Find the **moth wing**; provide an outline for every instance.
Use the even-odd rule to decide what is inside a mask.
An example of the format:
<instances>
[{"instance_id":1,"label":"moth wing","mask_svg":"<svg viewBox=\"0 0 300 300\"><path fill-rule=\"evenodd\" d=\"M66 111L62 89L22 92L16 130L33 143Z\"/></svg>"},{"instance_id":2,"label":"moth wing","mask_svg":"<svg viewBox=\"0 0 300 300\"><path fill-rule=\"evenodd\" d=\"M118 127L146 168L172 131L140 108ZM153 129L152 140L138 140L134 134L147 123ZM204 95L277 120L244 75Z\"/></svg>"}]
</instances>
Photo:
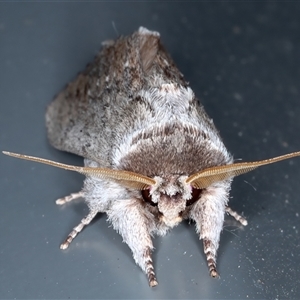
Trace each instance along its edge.
<instances>
[{"instance_id":1,"label":"moth wing","mask_svg":"<svg viewBox=\"0 0 300 300\"><path fill-rule=\"evenodd\" d=\"M107 142L103 141L104 131L103 122L98 122L101 117L101 112L97 114L97 110L101 110L101 102L99 101L100 106L96 107L95 103L90 103L89 96L93 81L88 74L82 73L61 92L57 96L52 103L48 106L46 114L46 124L50 143L56 148L60 150L70 152L101 163L103 160L104 166L107 165L103 155L103 151L107 146Z\"/></svg>"},{"instance_id":2,"label":"moth wing","mask_svg":"<svg viewBox=\"0 0 300 300\"><path fill-rule=\"evenodd\" d=\"M58 94L48 108L46 114L46 124L50 143L57 149L73 153L98 162L103 167L112 167L111 150L118 146L119 139L130 132L130 128L126 122L129 110L132 119L138 122L141 117L137 109L135 110L130 102L146 84L152 81L147 78L151 76L151 71L160 57L169 60L165 50L161 47L159 33L146 30L145 28L141 28L129 37L122 37L114 41L104 42L102 50L84 72L80 73L74 81L68 84L64 90Z\"/></svg>"}]
</instances>

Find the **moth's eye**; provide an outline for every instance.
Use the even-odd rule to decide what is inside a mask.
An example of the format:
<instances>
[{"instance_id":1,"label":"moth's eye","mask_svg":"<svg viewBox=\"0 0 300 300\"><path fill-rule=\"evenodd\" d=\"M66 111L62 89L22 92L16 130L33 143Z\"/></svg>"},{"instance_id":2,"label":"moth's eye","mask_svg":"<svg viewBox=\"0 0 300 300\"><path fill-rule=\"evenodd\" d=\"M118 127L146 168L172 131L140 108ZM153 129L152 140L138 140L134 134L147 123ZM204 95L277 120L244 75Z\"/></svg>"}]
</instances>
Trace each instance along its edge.
<instances>
[{"instance_id":1,"label":"moth's eye","mask_svg":"<svg viewBox=\"0 0 300 300\"><path fill-rule=\"evenodd\" d=\"M202 192L202 189L198 189L192 188L192 198L186 201L186 206L189 206L195 203L195 202L199 200L201 192Z\"/></svg>"},{"instance_id":2,"label":"moth's eye","mask_svg":"<svg viewBox=\"0 0 300 300\"><path fill-rule=\"evenodd\" d=\"M150 194L150 190L148 189L144 189L146 190L142 190L141 193L144 201L148 203L153 206L157 206L157 203L154 203L152 200L152 198Z\"/></svg>"}]
</instances>

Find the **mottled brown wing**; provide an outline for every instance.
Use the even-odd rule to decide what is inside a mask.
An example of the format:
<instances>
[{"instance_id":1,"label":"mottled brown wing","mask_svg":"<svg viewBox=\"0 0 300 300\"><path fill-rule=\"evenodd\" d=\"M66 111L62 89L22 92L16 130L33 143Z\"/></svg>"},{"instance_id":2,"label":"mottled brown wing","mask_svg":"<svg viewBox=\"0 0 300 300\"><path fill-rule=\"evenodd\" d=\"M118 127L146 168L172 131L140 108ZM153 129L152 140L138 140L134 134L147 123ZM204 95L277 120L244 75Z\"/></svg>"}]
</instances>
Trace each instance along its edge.
<instances>
[{"instance_id":1,"label":"mottled brown wing","mask_svg":"<svg viewBox=\"0 0 300 300\"><path fill-rule=\"evenodd\" d=\"M147 108L139 109L140 102L137 96L138 92L156 84L153 74L160 75L161 80L176 82L184 85L183 77L160 44L158 33L142 29L127 37L122 37L115 41L103 43L103 48L92 64L88 65L85 71L83 72L61 92L48 107L46 115L46 122L50 143L58 149L70 152L98 162L102 167L112 167L111 150L118 146L118 142L133 131L136 123L143 127L143 120L147 120L147 116L140 115L141 110L147 115ZM166 72L167 67L171 72Z\"/></svg>"}]
</instances>

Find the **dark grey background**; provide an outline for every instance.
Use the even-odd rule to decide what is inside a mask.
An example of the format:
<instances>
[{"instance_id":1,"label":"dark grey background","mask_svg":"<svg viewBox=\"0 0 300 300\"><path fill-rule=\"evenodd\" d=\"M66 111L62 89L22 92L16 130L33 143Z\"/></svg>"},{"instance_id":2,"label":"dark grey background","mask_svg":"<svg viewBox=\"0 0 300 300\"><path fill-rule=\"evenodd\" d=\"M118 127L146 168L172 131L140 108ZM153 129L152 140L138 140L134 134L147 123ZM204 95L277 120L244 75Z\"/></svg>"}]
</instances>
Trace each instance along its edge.
<instances>
[{"instance_id":1,"label":"dark grey background","mask_svg":"<svg viewBox=\"0 0 300 300\"><path fill-rule=\"evenodd\" d=\"M300 150L300 85L300 2L243 2L188 2L182 3L158 2L14 3L0 3L0 149L39 156L66 163L82 165L82 158L55 150L47 142L44 121L45 108L58 91L92 60L104 40L131 33L141 25L160 32L165 45L218 127L226 145L236 158L251 161ZM54 199L81 189L83 177L74 173L7 157L0 154L0 260L0 298L79 298L143 298L147 299L178 298L251 299L300 298L300 225L300 159L294 159L263 168L238 178L233 182L231 206L248 217L249 225L244 228L228 217L225 222L220 244L218 266L221 278L216 280L209 277L201 243L195 233L193 224L183 223L164 237L153 240L156 248L154 257L159 285L152 290L148 285L146 277L133 261L130 251L121 238L107 223L105 215L101 216L78 237L67 251L60 251L59 245L70 231L87 212L87 207L80 200L61 208L55 205Z\"/></svg>"}]
</instances>

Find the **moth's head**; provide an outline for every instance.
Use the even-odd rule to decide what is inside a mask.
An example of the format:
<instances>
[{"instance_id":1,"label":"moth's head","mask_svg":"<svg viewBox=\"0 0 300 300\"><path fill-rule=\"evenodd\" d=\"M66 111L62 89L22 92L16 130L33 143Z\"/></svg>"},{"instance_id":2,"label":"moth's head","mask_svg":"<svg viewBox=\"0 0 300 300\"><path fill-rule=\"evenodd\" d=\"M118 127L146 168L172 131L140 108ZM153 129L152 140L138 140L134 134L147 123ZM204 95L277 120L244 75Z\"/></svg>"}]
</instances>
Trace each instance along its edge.
<instances>
[{"instance_id":1,"label":"moth's head","mask_svg":"<svg viewBox=\"0 0 300 300\"><path fill-rule=\"evenodd\" d=\"M152 186L147 189L142 190L142 196L144 201L153 206L157 207L159 213L159 217L160 221L164 222L168 226L173 227L177 225L182 219L183 214L187 207L199 200L202 189L195 189L190 185L186 183L187 176L179 175L171 175L163 178L158 176L154 177L156 184Z\"/></svg>"}]
</instances>

